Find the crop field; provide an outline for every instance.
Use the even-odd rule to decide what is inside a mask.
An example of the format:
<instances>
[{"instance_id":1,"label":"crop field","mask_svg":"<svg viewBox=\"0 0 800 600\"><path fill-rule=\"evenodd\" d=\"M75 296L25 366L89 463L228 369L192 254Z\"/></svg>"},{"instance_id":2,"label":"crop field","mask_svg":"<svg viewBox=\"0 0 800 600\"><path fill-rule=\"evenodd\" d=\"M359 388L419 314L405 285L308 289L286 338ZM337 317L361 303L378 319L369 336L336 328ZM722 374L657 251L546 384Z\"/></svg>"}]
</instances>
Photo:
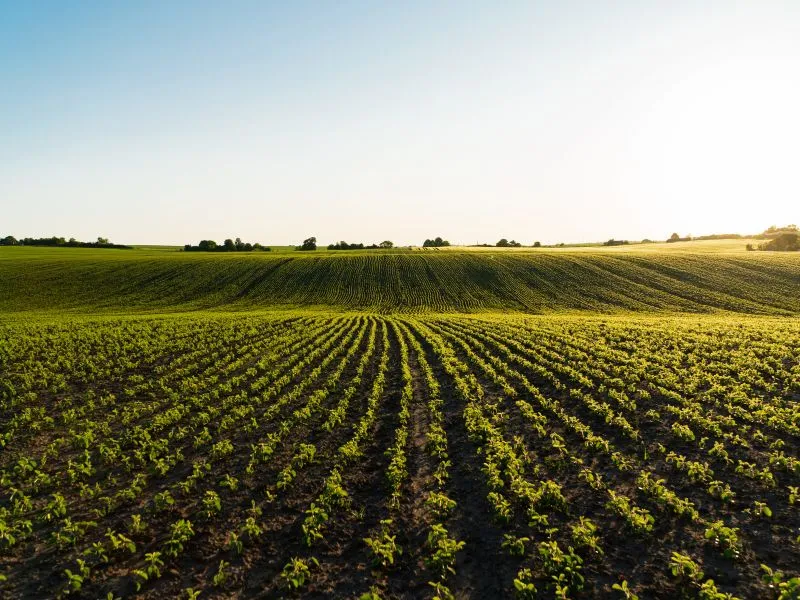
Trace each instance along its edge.
<instances>
[{"instance_id":1,"label":"crop field","mask_svg":"<svg viewBox=\"0 0 800 600\"><path fill-rule=\"evenodd\" d=\"M400 314L288 310L257 314L210 312L167 315L4 318L0 332L0 598L159 598L308 597L379 598L798 598L800 586L800 320L736 314L575 316ZM675 295L658 284L636 301L653 306L662 301L721 307L734 300L753 312L797 313L797 264L789 260L714 258L730 273L742 272L731 288L718 283L716 271L691 288L705 295ZM665 286L699 257L647 263L644 258L613 259L632 272L650 273ZM774 285L755 294L759 277L773 278ZM54 259L28 278L46 278ZM590 271L601 266L564 258ZM506 268L524 259L508 254ZM465 275L454 273L451 280L462 286ZM547 298L546 286L530 291Z\"/></svg>"},{"instance_id":2,"label":"crop field","mask_svg":"<svg viewBox=\"0 0 800 600\"><path fill-rule=\"evenodd\" d=\"M662 251L577 249L573 251L531 250L518 252L486 250L345 253L341 255L294 252L271 256L267 253L246 256L140 250L107 250L10 247L0 247L0 314L45 311L108 313L285 309L306 308L391 313L518 311L532 313L729 312L775 315L800 315L800 253L718 251L719 245L698 243L695 251L675 249Z\"/></svg>"}]
</instances>

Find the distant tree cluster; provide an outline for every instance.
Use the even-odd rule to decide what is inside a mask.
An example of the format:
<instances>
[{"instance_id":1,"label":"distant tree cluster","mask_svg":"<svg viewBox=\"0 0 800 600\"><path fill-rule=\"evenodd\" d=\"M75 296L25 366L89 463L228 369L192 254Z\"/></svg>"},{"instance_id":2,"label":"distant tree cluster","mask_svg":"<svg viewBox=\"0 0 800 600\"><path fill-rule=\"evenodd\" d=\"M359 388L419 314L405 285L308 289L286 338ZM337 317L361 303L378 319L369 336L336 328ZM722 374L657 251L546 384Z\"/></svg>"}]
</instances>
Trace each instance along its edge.
<instances>
[{"instance_id":1,"label":"distant tree cluster","mask_svg":"<svg viewBox=\"0 0 800 600\"><path fill-rule=\"evenodd\" d=\"M426 239L423 244L423 247L445 247L450 246L450 241L444 240L440 237L436 237L435 239Z\"/></svg>"},{"instance_id":2,"label":"distant tree cluster","mask_svg":"<svg viewBox=\"0 0 800 600\"><path fill-rule=\"evenodd\" d=\"M792 234L794 233L798 233L798 226L794 224L790 224L783 227L771 226L761 233L753 237L760 239L772 239L786 233Z\"/></svg>"},{"instance_id":3,"label":"distant tree cluster","mask_svg":"<svg viewBox=\"0 0 800 600\"><path fill-rule=\"evenodd\" d=\"M505 238L501 238L496 244L497 247L521 247L522 244L512 239L511 242Z\"/></svg>"},{"instance_id":4,"label":"distant tree cluster","mask_svg":"<svg viewBox=\"0 0 800 600\"><path fill-rule=\"evenodd\" d=\"M765 234L777 233L794 232L798 232L798 226L795 224L789 224L788 226L782 227L771 226L765 230Z\"/></svg>"},{"instance_id":5,"label":"distant tree cluster","mask_svg":"<svg viewBox=\"0 0 800 600\"><path fill-rule=\"evenodd\" d=\"M617 240L613 238L612 238L602 244L605 246L613 246L628 245L630 242L627 240Z\"/></svg>"},{"instance_id":6,"label":"distant tree cluster","mask_svg":"<svg viewBox=\"0 0 800 600\"><path fill-rule=\"evenodd\" d=\"M81 242L72 237L68 240L63 237L35 238L25 237L27 238L18 239L10 235L0 239L0 246L37 246L60 247L102 248L133 249L129 246L110 243L108 238L98 237L96 242Z\"/></svg>"},{"instance_id":7,"label":"distant tree cluster","mask_svg":"<svg viewBox=\"0 0 800 600\"><path fill-rule=\"evenodd\" d=\"M771 238L769 241L759 244L756 249L752 244L747 244L747 250L778 251L800 251L800 235L795 231L784 231Z\"/></svg>"},{"instance_id":8,"label":"distant tree cluster","mask_svg":"<svg viewBox=\"0 0 800 600\"><path fill-rule=\"evenodd\" d=\"M685 241L719 240L728 239L738 239L743 238L741 234L730 233L714 234L698 236L693 236L689 235L681 237L678 233L673 233L665 242L670 243ZM644 239L642 243L646 243Z\"/></svg>"},{"instance_id":9,"label":"distant tree cluster","mask_svg":"<svg viewBox=\"0 0 800 600\"><path fill-rule=\"evenodd\" d=\"M328 250L351 250L374 249L389 249L394 247L393 241L386 240L378 244L365 245L362 243L348 243L345 241L340 241L334 244L330 244L327 246Z\"/></svg>"},{"instance_id":10,"label":"distant tree cluster","mask_svg":"<svg viewBox=\"0 0 800 600\"><path fill-rule=\"evenodd\" d=\"M299 251L313 251L317 249L317 238L312 236L304 240L301 246L296 249Z\"/></svg>"},{"instance_id":11,"label":"distant tree cluster","mask_svg":"<svg viewBox=\"0 0 800 600\"><path fill-rule=\"evenodd\" d=\"M691 241L692 237L691 236L681 237L678 233L674 233L665 241L668 243L672 243L684 241Z\"/></svg>"},{"instance_id":12,"label":"distant tree cluster","mask_svg":"<svg viewBox=\"0 0 800 600\"><path fill-rule=\"evenodd\" d=\"M240 252L263 251L271 251L271 248L263 246L259 243L244 243L238 237L234 240L230 239L226 239L222 245L218 245L214 240L201 240L197 246L193 246L190 244L184 245L184 251L189 252Z\"/></svg>"},{"instance_id":13,"label":"distant tree cluster","mask_svg":"<svg viewBox=\"0 0 800 600\"><path fill-rule=\"evenodd\" d=\"M760 234L753 236L757 239L768 240L757 245L747 244L745 248L749 251L759 250L766 251L800 251L800 231L796 224L790 224L783 227L778 227L774 225L769 227Z\"/></svg>"}]
</instances>

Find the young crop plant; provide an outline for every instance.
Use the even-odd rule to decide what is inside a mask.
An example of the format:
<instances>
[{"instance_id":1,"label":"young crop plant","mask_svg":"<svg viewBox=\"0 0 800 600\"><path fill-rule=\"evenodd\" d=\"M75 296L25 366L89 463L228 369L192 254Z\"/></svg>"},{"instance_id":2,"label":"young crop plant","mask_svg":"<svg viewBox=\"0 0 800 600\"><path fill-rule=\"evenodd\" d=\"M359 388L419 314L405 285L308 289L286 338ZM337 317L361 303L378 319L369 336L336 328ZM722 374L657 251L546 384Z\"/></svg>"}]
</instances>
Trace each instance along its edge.
<instances>
[{"instance_id":1,"label":"young crop plant","mask_svg":"<svg viewBox=\"0 0 800 600\"><path fill-rule=\"evenodd\" d=\"M709 484L708 489L709 494L714 497L719 499L724 502L728 503L732 503L737 495L732 491L729 484L718 480L714 480Z\"/></svg>"},{"instance_id":2,"label":"young crop plant","mask_svg":"<svg viewBox=\"0 0 800 600\"><path fill-rule=\"evenodd\" d=\"M232 492L235 492L238 488L239 483L237 478L231 475L226 473L220 482L220 486L226 488Z\"/></svg>"},{"instance_id":3,"label":"young crop plant","mask_svg":"<svg viewBox=\"0 0 800 600\"><path fill-rule=\"evenodd\" d=\"M612 589L619 592L625 600L639 600L639 596L632 591L627 580L622 580L622 583L616 583L612 584Z\"/></svg>"},{"instance_id":4,"label":"young crop plant","mask_svg":"<svg viewBox=\"0 0 800 600\"><path fill-rule=\"evenodd\" d=\"M244 536L246 535L249 540L258 540L263 533L263 528L256 522L256 517L251 515L247 517L244 524L241 529L240 535Z\"/></svg>"},{"instance_id":5,"label":"young crop plant","mask_svg":"<svg viewBox=\"0 0 800 600\"><path fill-rule=\"evenodd\" d=\"M217 569L217 571L212 578L212 582L215 587L220 587L224 585L228 579L228 575L226 571L227 567L231 564L221 559Z\"/></svg>"},{"instance_id":6,"label":"young crop plant","mask_svg":"<svg viewBox=\"0 0 800 600\"><path fill-rule=\"evenodd\" d=\"M66 516L67 512L66 502L64 496L57 492L52 495L51 499L47 504L42 514L41 519L46 522L52 522L58 519Z\"/></svg>"},{"instance_id":7,"label":"young crop plant","mask_svg":"<svg viewBox=\"0 0 800 600\"><path fill-rule=\"evenodd\" d=\"M285 586L291 590L297 590L305 586L311 577L311 568L320 566L316 558L303 559L294 557L284 567L280 576Z\"/></svg>"},{"instance_id":8,"label":"young crop plant","mask_svg":"<svg viewBox=\"0 0 800 600\"><path fill-rule=\"evenodd\" d=\"M170 526L170 537L164 543L162 550L163 554L168 557L176 557L184 550L184 546L195 534L192 524L189 520L180 519Z\"/></svg>"},{"instance_id":9,"label":"young crop plant","mask_svg":"<svg viewBox=\"0 0 800 600\"><path fill-rule=\"evenodd\" d=\"M800 577L792 577L785 580L785 574L779 570L774 570L767 565L761 564L760 567L763 572L762 581L766 583L773 589L777 589L778 593L777 600L794 600L800 596Z\"/></svg>"},{"instance_id":10,"label":"young crop plant","mask_svg":"<svg viewBox=\"0 0 800 600\"><path fill-rule=\"evenodd\" d=\"M537 589L534 582L535 580L533 573L530 568L524 568L519 570L513 582L515 594L515 597L521 600L532 600L537 598Z\"/></svg>"},{"instance_id":11,"label":"young crop plant","mask_svg":"<svg viewBox=\"0 0 800 600\"><path fill-rule=\"evenodd\" d=\"M218 494L212 490L207 490L203 498L202 503L203 509L202 513L205 518L210 519L221 512L222 509L221 500Z\"/></svg>"},{"instance_id":12,"label":"young crop plant","mask_svg":"<svg viewBox=\"0 0 800 600\"><path fill-rule=\"evenodd\" d=\"M237 532L231 531L226 535L225 549L239 555L243 552L244 544Z\"/></svg>"},{"instance_id":13,"label":"young crop plant","mask_svg":"<svg viewBox=\"0 0 800 600\"><path fill-rule=\"evenodd\" d=\"M322 528L329 518L328 512L320 506L313 503L305 513L305 518L302 525L303 539L306 545L310 547L317 541L323 538Z\"/></svg>"},{"instance_id":14,"label":"young crop plant","mask_svg":"<svg viewBox=\"0 0 800 600\"><path fill-rule=\"evenodd\" d=\"M159 512L166 511L170 509L175 505L175 501L172 495L169 490L166 490L160 493L159 493L154 496L154 502L155 510Z\"/></svg>"},{"instance_id":15,"label":"young crop plant","mask_svg":"<svg viewBox=\"0 0 800 600\"><path fill-rule=\"evenodd\" d=\"M381 596L380 589L376 586L371 586L370 589L359 596L359 600L382 600L383 596Z\"/></svg>"},{"instance_id":16,"label":"young crop plant","mask_svg":"<svg viewBox=\"0 0 800 600\"><path fill-rule=\"evenodd\" d=\"M448 586L440 581L434 581L432 582L428 582L428 584L433 590L433 594L431 600L455 600L455 596Z\"/></svg>"},{"instance_id":17,"label":"young crop plant","mask_svg":"<svg viewBox=\"0 0 800 600\"><path fill-rule=\"evenodd\" d=\"M605 506L610 510L623 518L630 527L637 533L648 533L652 531L654 523L654 519L650 513L645 509L633 505L629 498L621 494L617 494L612 490L607 490L610 499Z\"/></svg>"},{"instance_id":18,"label":"young crop plant","mask_svg":"<svg viewBox=\"0 0 800 600\"><path fill-rule=\"evenodd\" d=\"M433 491L428 494L425 504L431 511L434 516L438 519L446 517L454 510L457 505L455 501L451 499L443 493Z\"/></svg>"},{"instance_id":19,"label":"young crop plant","mask_svg":"<svg viewBox=\"0 0 800 600\"><path fill-rule=\"evenodd\" d=\"M554 582L556 589L556 597L566 597L571 592L576 592L583 589L585 579L581 572L583 561L570 546L566 552L561 549L556 541L538 543L538 553L542 561L543 570Z\"/></svg>"},{"instance_id":20,"label":"young crop plant","mask_svg":"<svg viewBox=\"0 0 800 600\"><path fill-rule=\"evenodd\" d=\"M78 559L77 561L78 567L76 573L69 569L64 569L64 574L66 581L65 587L61 591L60 596L64 596L80 592L83 585L90 577L91 571L84 560Z\"/></svg>"},{"instance_id":21,"label":"young crop plant","mask_svg":"<svg viewBox=\"0 0 800 600\"><path fill-rule=\"evenodd\" d=\"M738 535L739 528L731 528L724 525L723 521L718 520L709 524L709 526L705 531L705 539L712 541L714 545L722 550L723 555L727 558L738 558L740 551L740 543Z\"/></svg>"},{"instance_id":22,"label":"young crop plant","mask_svg":"<svg viewBox=\"0 0 800 600\"><path fill-rule=\"evenodd\" d=\"M125 550L132 555L136 554L136 544L131 539L120 533L117 533L110 529L108 529L104 537L108 538L111 547L112 552L118 552Z\"/></svg>"},{"instance_id":23,"label":"young crop plant","mask_svg":"<svg viewBox=\"0 0 800 600\"><path fill-rule=\"evenodd\" d=\"M672 431L675 436L679 439L687 442L691 442L695 441L696 437L694 433L688 426L675 422L672 426Z\"/></svg>"},{"instance_id":24,"label":"young crop plant","mask_svg":"<svg viewBox=\"0 0 800 600\"><path fill-rule=\"evenodd\" d=\"M373 538L364 538L364 541L370 550L374 564L385 569L393 566L397 555L402 554L402 549L396 544L396 535L390 535L392 523L392 519L385 519L381 521L381 529L379 534Z\"/></svg>"},{"instance_id":25,"label":"young crop plant","mask_svg":"<svg viewBox=\"0 0 800 600\"><path fill-rule=\"evenodd\" d=\"M768 519L772 517L773 513L770 507L764 502L756 500L753 504L752 508L745 509L745 512L749 512L759 517L767 518Z\"/></svg>"},{"instance_id":26,"label":"young crop plant","mask_svg":"<svg viewBox=\"0 0 800 600\"><path fill-rule=\"evenodd\" d=\"M509 534L504 534L504 539L502 546L511 556L524 556L526 549L526 545L530 543L531 539L528 537L519 537Z\"/></svg>"},{"instance_id":27,"label":"young crop plant","mask_svg":"<svg viewBox=\"0 0 800 600\"><path fill-rule=\"evenodd\" d=\"M128 529L131 534L139 534L145 531L146 525L142 520L142 516L139 514L132 514L131 517L131 521L129 525L128 524Z\"/></svg>"},{"instance_id":28,"label":"young crop plant","mask_svg":"<svg viewBox=\"0 0 800 600\"><path fill-rule=\"evenodd\" d=\"M577 548L586 548L592 552L599 555L603 554L597 534L597 526L587 517L581 516L578 522L572 525L572 539Z\"/></svg>"},{"instance_id":29,"label":"young crop plant","mask_svg":"<svg viewBox=\"0 0 800 600\"><path fill-rule=\"evenodd\" d=\"M161 577L161 569L164 565L160 552L145 553L145 565L143 569L136 569L132 571L135 578L136 591L139 592L144 584L150 581L157 579Z\"/></svg>"},{"instance_id":30,"label":"young crop plant","mask_svg":"<svg viewBox=\"0 0 800 600\"><path fill-rule=\"evenodd\" d=\"M704 573L698 564L689 556L675 551L671 556L669 566L671 572L673 576L687 579L694 582L698 583L703 579Z\"/></svg>"},{"instance_id":31,"label":"young crop plant","mask_svg":"<svg viewBox=\"0 0 800 600\"><path fill-rule=\"evenodd\" d=\"M454 568L456 557L456 553L464 548L465 542L452 538L446 528L441 524L434 524L429 531L426 544L432 550L432 554L425 559L426 566L439 576L440 579L445 579L448 573L455 574Z\"/></svg>"}]
</instances>

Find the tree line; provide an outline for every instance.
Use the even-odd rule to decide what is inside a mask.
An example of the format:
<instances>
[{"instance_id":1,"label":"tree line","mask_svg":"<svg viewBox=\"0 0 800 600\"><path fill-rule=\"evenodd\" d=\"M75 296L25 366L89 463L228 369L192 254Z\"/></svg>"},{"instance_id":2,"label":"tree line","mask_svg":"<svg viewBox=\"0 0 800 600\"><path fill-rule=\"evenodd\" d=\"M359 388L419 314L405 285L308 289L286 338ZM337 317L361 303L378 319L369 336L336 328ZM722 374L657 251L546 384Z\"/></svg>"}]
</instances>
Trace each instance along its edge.
<instances>
[{"instance_id":1,"label":"tree line","mask_svg":"<svg viewBox=\"0 0 800 600\"><path fill-rule=\"evenodd\" d=\"M436 237L435 239L426 239L423 243L423 247L446 247L451 245L449 241L444 240L440 237Z\"/></svg>"},{"instance_id":2,"label":"tree line","mask_svg":"<svg viewBox=\"0 0 800 600\"><path fill-rule=\"evenodd\" d=\"M394 247L394 243L389 240L385 240L378 244L351 243L341 240L341 241L327 245L327 250L350 250L373 249L390 249ZM449 241L437 236L431 239L425 239L421 247L428 248L448 247L452 245ZM302 244L295 248L299 251L313 251L317 249L317 238L312 236L303 240ZM519 242L502 238L493 246L500 247L521 247L524 245ZM533 247L541 247L541 243L537 241L533 245ZM476 246L491 247L491 244L478 244Z\"/></svg>"},{"instance_id":3,"label":"tree line","mask_svg":"<svg viewBox=\"0 0 800 600\"><path fill-rule=\"evenodd\" d=\"M223 244L219 245L213 240L201 240L197 246L193 246L190 244L184 245L184 251L191 252L240 252L263 251L271 251L271 248L264 246L259 243L244 243L238 236L235 240L229 239L224 240Z\"/></svg>"},{"instance_id":4,"label":"tree line","mask_svg":"<svg viewBox=\"0 0 800 600\"><path fill-rule=\"evenodd\" d=\"M36 246L59 247L103 248L126 249L132 249L132 246L111 243L108 238L98 237L96 242L85 242L79 241L72 237L68 239L56 236L41 238L36 238L26 237L19 240L13 236L9 235L0 239L0 246Z\"/></svg>"},{"instance_id":5,"label":"tree line","mask_svg":"<svg viewBox=\"0 0 800 600\"><path fill-rule=\"evenodd\" d=\"M800 251L800 232L796 224L791 224L784 227L771 226L761 234L755 237L758 239L765 239L768 240L755 246L752 244L747 244L746 249L749 251L757 250L766 251Z\"/></svg>"},{"instance_id":6,"label":"tree line","mask_svg":"<svg viewBox=\"0 0 800 600\"><path fill-rule=\"evenodd\" d=\"M373 249L390 249L394 247L393 241L385 240L378 244L365 245L362 243L349 243L345 241L340 241L334 244L330 244L327 246L328 250L350 250Z\"/></svg>"}]
</instances>

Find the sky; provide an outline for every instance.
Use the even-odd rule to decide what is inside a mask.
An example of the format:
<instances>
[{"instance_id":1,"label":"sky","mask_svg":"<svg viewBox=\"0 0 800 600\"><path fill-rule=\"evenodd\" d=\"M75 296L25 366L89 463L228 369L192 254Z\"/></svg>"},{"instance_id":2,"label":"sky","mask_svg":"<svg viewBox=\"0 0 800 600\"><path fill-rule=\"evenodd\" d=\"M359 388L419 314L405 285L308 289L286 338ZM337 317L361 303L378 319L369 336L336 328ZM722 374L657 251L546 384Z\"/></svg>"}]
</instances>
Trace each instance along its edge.
<instances>
[{"instance_id":1,"label":"sky","mask_svg":"<svg viewBox=\"0 0 800 600\"><path fill-rule=\"evenodd\" d=\"M671 234L748 233L800 221L800 0L612 1L318 1L20 1L0 0L0 235L107 238L116 243L177 244L232 237L274 245L296 244L313 235L323 244L340 240L416 244L439 235L455 243L493 243L503 237L527 244L632 239L664 239Z\"/></svg>"}]
</instances>

